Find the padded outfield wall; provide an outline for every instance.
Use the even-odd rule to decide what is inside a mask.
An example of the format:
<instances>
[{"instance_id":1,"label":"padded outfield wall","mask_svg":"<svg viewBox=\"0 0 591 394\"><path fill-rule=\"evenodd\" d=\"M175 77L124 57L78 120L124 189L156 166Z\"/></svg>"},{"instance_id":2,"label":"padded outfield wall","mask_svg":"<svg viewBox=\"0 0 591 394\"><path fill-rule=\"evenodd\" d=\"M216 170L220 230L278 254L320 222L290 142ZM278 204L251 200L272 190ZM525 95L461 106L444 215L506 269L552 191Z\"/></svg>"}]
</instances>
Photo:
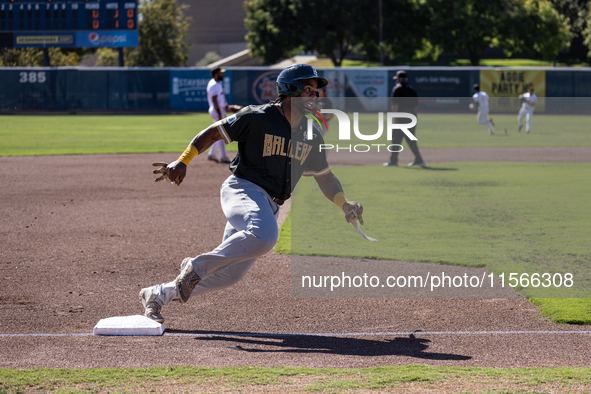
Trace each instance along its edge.
<instances>
[{"instance_id":1,"label":"padded outfield wall","mask_svg":"<svg viewBox=\"0 0 591 394\"><path fill-rule=\"evenodd\" d=\"M82 112L89 111L112 112L154 111L207 111L207 103L205 90L210 77L208 68L61 68L0 68L0 113L15 113L26 111ZM388 97L395 83L393 77L398 69L403 68L408 72L410 84L417 90L420 97L421 111L432 112L467 111L466 107L459 108L457 98L472 96L472 85L477 83L492 97L501 97L499 108L490 108L494 112L513 112L517 95L523 92L529 83L534 83L538 97L562 97L561 105L550 108L537 108L537 112L565 113L586 111L590 109L575 108L578 101L567 99L575 97L591 97L591 68L528 68L452 67L389 67L385 68L336 68L319 70L320 74L329 79L328 96L337 101L345 97ZM245 105L266 103L276 97L275 80L280 70L263 67L253 68L228 68L224 80L224 90L229 103ZM360 109L376 110L362 107L368 100L359 100ZM351 105L356 105L354 100L346 100Z\"/></svg>"}]
</instances>

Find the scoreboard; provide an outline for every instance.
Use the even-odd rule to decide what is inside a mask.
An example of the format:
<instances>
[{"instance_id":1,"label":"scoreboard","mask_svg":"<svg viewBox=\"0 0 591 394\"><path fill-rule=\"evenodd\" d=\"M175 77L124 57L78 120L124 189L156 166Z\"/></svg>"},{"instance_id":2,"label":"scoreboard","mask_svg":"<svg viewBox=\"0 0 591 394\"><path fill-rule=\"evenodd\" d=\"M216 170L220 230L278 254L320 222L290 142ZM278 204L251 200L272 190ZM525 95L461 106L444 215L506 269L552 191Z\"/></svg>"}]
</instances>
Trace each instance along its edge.
<instances>
[{"instance_id":1,"label":"scoreboard","mask_svg":"<svg viewBox=\"0 0 591 394\"><path fill-rule=\"evenodd\" d=\"M138 46L139 36L137 26L137 0L0 0L0 47L117 47Z\"/></svg>"}]
</instances>

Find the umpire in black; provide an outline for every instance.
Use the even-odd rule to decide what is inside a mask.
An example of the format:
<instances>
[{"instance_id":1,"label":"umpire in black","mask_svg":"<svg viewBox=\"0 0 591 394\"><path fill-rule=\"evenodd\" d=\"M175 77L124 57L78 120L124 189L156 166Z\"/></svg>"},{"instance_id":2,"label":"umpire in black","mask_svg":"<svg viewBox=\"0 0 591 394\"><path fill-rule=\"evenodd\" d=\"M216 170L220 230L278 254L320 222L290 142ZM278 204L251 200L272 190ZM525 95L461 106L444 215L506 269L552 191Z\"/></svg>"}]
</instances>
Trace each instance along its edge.
<instances>
[{"instance_id":1,"label":"umpire in black","mask_svg":"<svg viewBox=\"0 0 591 394\"><path fill-rule=\"evenodd\" d=\"M407 73L402 70L398 70L395 78L397 82L392 92L392 112L403 112L410 113L416 116L418 108L418 97L417 92L407 83ZM422 158L418 148L417 141L411 140L402 130L394 129L392 137L392 145L400 145L404 137L415 157L414 161L408 164L410 166L418 166L425 167L426 164ZM389 162L383 163L384 166L389 166L398 167L398 152L392 152L391 157ZM416 127L413 127L408 130L414 135Z\"/></svg>"}]
</instances>

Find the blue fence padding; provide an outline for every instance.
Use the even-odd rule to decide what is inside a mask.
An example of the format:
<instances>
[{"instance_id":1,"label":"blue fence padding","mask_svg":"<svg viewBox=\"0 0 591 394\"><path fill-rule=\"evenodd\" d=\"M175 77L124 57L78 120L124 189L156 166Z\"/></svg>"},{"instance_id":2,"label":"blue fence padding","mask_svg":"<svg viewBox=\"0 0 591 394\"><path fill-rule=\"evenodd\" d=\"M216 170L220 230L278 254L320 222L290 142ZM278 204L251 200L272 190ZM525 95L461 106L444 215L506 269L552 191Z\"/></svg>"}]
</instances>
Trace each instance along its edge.
<instances>
[{"instance_id":1,"label":"blue fence padding","mask_svg":"<svg viewBox=\"0 0 591 394\"><path fill-rule=\"evenodd\" d=\"M573 97L591 97L591 72L573 72L574 76L574 83L573 81L574 88L574 92Z\"/></svg>"},{"instance_id":2,"label":"blue fence padding","mask_svg":"<svg viewBox=\"0 0 591 394\"><path fill-rule=\"evenodd\" d=\"M208 109L204 98L206 83L210 79L209 68L59 68L0 68L0 112L12 112L24 110L73 111L80 110L129 111L135 110L184 111L203 111ZM480 68L422 67L390 67L386 68L355 69L337 68L319 70L320 74L330 79L343 97L357 95L368 97L385 94L389 96L395 82L393 78L398 69L406 69L410 83L422 98L437 97L444 99L429 104L429 110L446 110L450 101L443 98L471 97L472 85L479 82ZM229 103L242 105L266 103L276 98L275 80L280 70L263 67L245 68L234 68L228 67L224 84L224 90ZM546 110L553 113L588 112L587 108L578 108L586 101L566 99L576 97L591 97L591 69L546 68L546 97L563 97L559 105ZM175 94L175 78L184 78L185 95Z\"/></svg>"},{"instance_id":3,"label":"blue fence padding","mask_svg":"<svg viewBox=\"0 0 591 394\"><path fill-rule=\"evenodd\" d=\"M439 69L427 70L422 69L407 71L408 79L409 84L415 89L420 97L464 97L473 95L473 85L479 82L479 70L437 70ZM391 92L396 83L395 78L396 70L389 71L389 87L388 92Z\"/></svg>"},{"instance_id":4,"label":"blue fence padding","mask_svg":"<svg viewBox=\"0 0 591 394\"><path fill-rule=\"evenodd\" d=\"M0 109L5 111L32 110L55 110L59 111L90 110L168 110L170 97L168 70L148 69L133 70L75 69L30 68L26 69L0 69Z\"/></svg>"},{"instance_id":5,"label":"blue fence padding","mask_svg":"<svg viewBox=\"0 0 591 394\"><path fill-rule=\"evenodd\" d=\"M575 92L574 79L574 74L569 71L559 71L555 72L546 72L546 97L573 97Z\"/></svg>"}]
</instances>

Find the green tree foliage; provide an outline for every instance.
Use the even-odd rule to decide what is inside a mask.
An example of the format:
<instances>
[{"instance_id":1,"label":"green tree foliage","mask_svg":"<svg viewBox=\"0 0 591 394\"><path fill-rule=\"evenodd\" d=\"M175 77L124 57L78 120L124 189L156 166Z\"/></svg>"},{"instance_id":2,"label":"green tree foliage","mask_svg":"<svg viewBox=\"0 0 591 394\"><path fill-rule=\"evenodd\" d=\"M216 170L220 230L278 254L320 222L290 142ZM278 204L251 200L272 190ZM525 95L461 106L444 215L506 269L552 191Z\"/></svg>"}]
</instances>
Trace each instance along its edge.
<instances>
[{"instance_id":1,"label":"green tree foliage","mask_svg":"<svg viewBox=\"0 0 591 394\"><path fill-rule=\"evenodd\" d=\"M569 47L573 34L571 31L571 26L567 18L559 14L549 1L541 0L527 0L525 6L527 14L529 17L529 22L534 31L541 33L530 38L532 47L541 55L544 60L555 60L560 51Z\"/></svg>"},{"instance_id":2,"label":"green tree foliage","mask_svg":"<svg viewBox=\"0 0 591 394\"><path fill-rule=\"evenodd\" d=\"M571 27L571 32L576 35L581 34L587 27L589 18L588 14L591 3L589 0L550 0L553 7L559 14L568 19L568 21Z\"/></svg>"},{"instance_id":3,"label":"green tree foliage","mask_svg":"<svg viewBox=\"0 0 591 394\"><path fill-rule=\"evenodd\" d=\"M408 58L412 57L425 46L436 51L427 40L426 27L429 23L429 16L428 9L421 0L383 0L383 39L385 52L392 59L399 57Z\"/></svg>"},{"instance_id":4,"label":"green tree foliage","mask_svg":"<svg viewBox=\"0 0 591 394\"><path fill-rule=\"evenodd\" d=\"M304 39L304 45L306 49L315 49L319 55L329 57L332 61L335 67L340 67L344 58L351 52L355 43L355 33L354 18L363 18L364 14L359 14L360 10L358 6L358 2L354 0L345 0L337 2L324 0L307 0L303 2L303 14L298 17L301 24L300 30ZM309 14L305 11L309 8ZM303 17L307 14L308 18ZM361 20L356 23L362 23Z\"/></svg>"},{"instance_id":5,"label":"green tree foliage","mask_svg":"<svg viewBox=\"0 0 591 394\"><path fill-rule=\"evenodd\" d=\"M0 67L39 67L43 66L43 53L42 49L36 48L0 48ZM75 51L69 50L62 50L59 48L49 48L48 51L50 63L51 66L74 66L78 65L80 58L79 54Z\"/></svg>"},{"instance_id":6,"label":"green tree foliage","mask_svg":"<svg viewBox=\"0 0 591 394\"><path fill-rule=\"evenodd\" d=\"M586 53L591 49L591 42L587 41L585 44L585 36L586 32L590 31L591 13L591 1L587 0L550 0L553 6L558 12L562 16L570 23L573 38L571 41L571 46L574 46L574 50L577 51L579 45L582 44L587 46L583 56L581 52L573 54L579 55L581 61L586 59L584 58L590 56Z\"/></svg>"},{"instance_id":7,"label":"green tree foliage","mask_svg":"<svg viewBox=\"0 0 591 394\"><path fill-rule=\"evenodd\" d=\"M447 51L453 51L465 55L473 65L478 65L483 51L489 47L504 48L510 56L513 52L537 51L546 59L554 59L559 51L568 47L571 35L568 20L560 15L547 0L499 0L488 2L476 0L425 0L429 16L428 32L431 43L440 46Z\"/></svg>"},{"instance_id":8,"label":"green tree foliage","mask_svg":"<svg viewBox=\"0 0 591 394\"><path fill-rule=\"evenodd\" d=\"M377 0L373 1L373 5L363 0L342 0L338 1L324 0L303 0L299 20L302 26L300 30L304 39L303 45L306 50L317 51L319 55L326 56L331 59L335 67L340 67L345 57L351 53L357 44L358 49L364 51L371 51L378 39L377 25L378 21Z\"/></svg>"},{"instance_id":9,"label":"green tree foliage","mask_svg":"<svg viewBox=\"0 0 591 394\"><path fill-rule=\"evenodd\" d=\"M319 55L329 57L338 68L346 56L350 54L356 44L363 41L355 34L359 32L359 25L368 26L363 20L372 7L362 6L362 0L342 0L338 2L323 0L246 0L245 7L247 15L245 22L248 32L246 37L249 49L253 55L262 57L265 63L270 64L291 56L299 51L316 51Z\"/></svg>"},{"instance_id":10,"label":"green tree foliage","mask_svg":"<svg viewBox=\"0 0 591 394\"><path fill-rule=\"evenodd\" d=\"M300 36L305 26L300 20L299 24L297 19L301 18L302 0L247 0L244 5L246 13L245 26L248 31L246 37L251 54L256 57L262 57L264 64L271 64L293 55L297 50L302 49L303 41ZM314 18L310 18L309 23Z\"/></svg>"},{"instance_id":11,"label":"green tree foliage","mask_svg":"<svg viewBox=\"0 0 591 394\"><path fill-rule=\"evenodd\" d=\"M119 56L118 52L114 49L105 47L106 48L98 48L96 51L97 58L95 66L115 67L119 65Z\"/></svg>"},{"instance_id":12,"label":"green tree foliage","mask_svg":"<svg viewBox=\"0 0 591 394\"><path fill-rule=\"evenodd\" d=\"M589 49L588 55L591 59L591 1L587 10L585 14L586 21L590 21L582 32L582 35L584 39L584 43Z\"/></svg>"},{"instance_id":13,"label":"green tree foliage","mask_svg":"<svg viewBox=\"0 0 591 394\"><path fill-rule=\"evenodd\" d=\"M139 46L134 48L127 48L125 59L126 66L164 67L187 66L188 48L185 42L191 18L184 15L188 5L177 5L176 0L141 0L139 5L138 26L140 39Z\"/></svg>"},{"instance_id":14,"label":"green tree foliage","mask_svg":"<svg viewBox=\"0 0 591 394\"><path fill-rule=\"evenodd\" d=\"M379 50L378 11L378 0L341 0L337 1L323 0L246 0L245 7L247 15L245 22L248 32L246 37L252 55L262 57L265 63L273 63L291 56L298 51L314 51L331 59L335 67L339 67L346 56L352 53L362 54L368 58L377 59ZM415 44L420 43L424 35L420 24L424 19L419 19L421 9L415 0L383 0L383 37L384 49L391 57L399 53L413 53Z\"/></svg>"}]
</instances>

